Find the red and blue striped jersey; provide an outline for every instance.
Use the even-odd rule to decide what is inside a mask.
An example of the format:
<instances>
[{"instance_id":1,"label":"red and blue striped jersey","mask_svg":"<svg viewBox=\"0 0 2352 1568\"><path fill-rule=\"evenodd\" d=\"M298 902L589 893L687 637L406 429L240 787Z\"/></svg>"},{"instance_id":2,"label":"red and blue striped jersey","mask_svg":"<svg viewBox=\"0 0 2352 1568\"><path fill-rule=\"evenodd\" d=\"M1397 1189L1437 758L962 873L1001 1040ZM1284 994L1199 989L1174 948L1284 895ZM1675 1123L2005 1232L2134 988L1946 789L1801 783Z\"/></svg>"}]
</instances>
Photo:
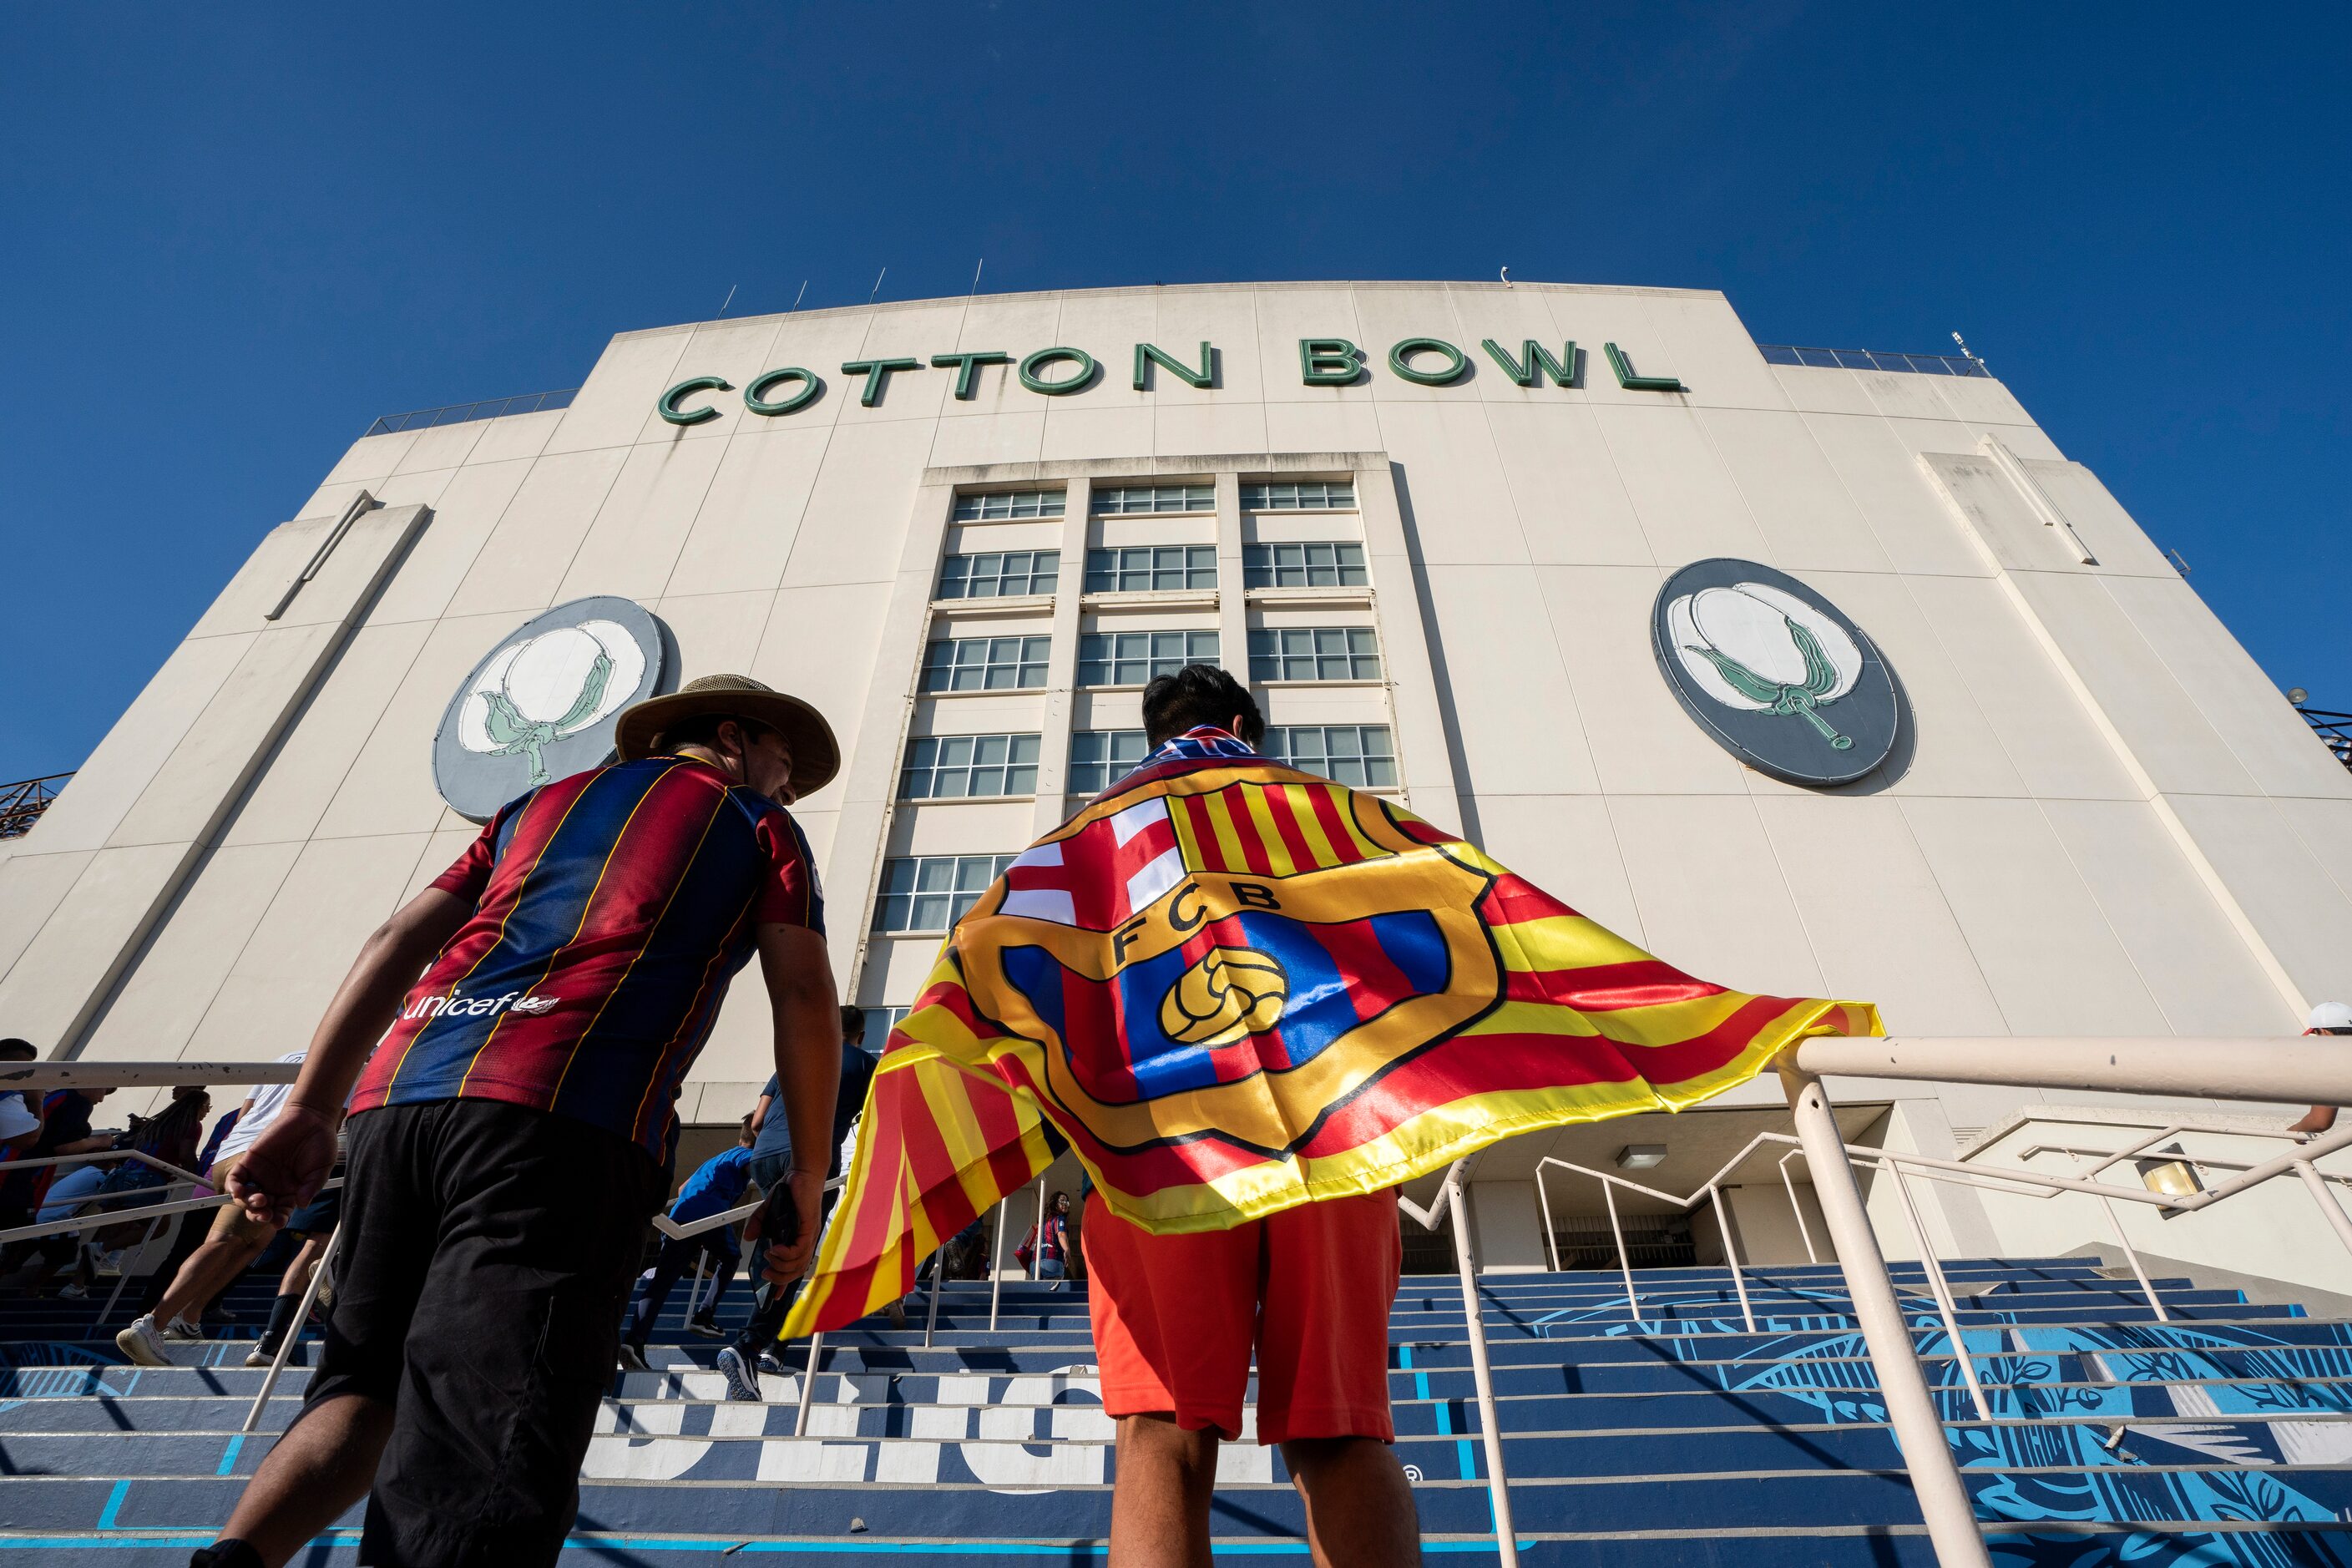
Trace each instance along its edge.
<instances>
[{"instance_id":1,"label":"red and blue striped jersey","mask_svg":"<svg viewBox=\"0 0 2352 1568\"><path fill-rule=\"evenodd\" d=\"M786 810L696 760L662 755L582 773L544 785L506 805L434 887L475 901L475 911L407 994L398 1018L373 1056L350 1101L352 1111L457 1098L488 1099L540 1109L610 1129L666 1163L675 1139L673 1107L679 1085L709 1034L730 978L754 952L756 925L784 922L823 931L822 899L806 840Z\"/></svg>"}]
</instances>

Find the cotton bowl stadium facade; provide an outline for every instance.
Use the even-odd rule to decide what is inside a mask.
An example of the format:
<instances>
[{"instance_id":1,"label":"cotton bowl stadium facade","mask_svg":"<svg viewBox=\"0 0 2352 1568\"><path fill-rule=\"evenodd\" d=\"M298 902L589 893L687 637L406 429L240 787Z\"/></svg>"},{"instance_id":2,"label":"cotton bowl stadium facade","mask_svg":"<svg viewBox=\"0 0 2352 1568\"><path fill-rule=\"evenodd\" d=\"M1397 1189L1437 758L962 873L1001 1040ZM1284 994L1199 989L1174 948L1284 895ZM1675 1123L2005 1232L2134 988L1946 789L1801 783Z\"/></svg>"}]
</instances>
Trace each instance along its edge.
<instances>
[{"instance_id":1,"label":"cotton bowl stadium facade","mask_svg":"<svg viewBox=\"0 0 2352 1568\"><path fill-rule=\"evenodd\" d=\"M1978 361L1760 348L1719 293L1664 289L1363 282L1134 288L902 302L635 331L613 338L576 394L380 421L259 543L31 834L0 845L0 1031L85 1059L267 1058L302 1045L367 932L452 860L500 799L601 759L625 701L713 671L743 671L821 707L843 743L840 776L797 808L821 864L842 993L879 1010L913 999L948 924L1004 861L1139 755L1142 683L1189 659L1221 661L1257 692L1277 756L1397 798L1675 965L1745 991L1874 1000L1899 1036L2291 1036L2312 1003L2352 995L2352 781L2120 503ZM1688 1192L1759 1131L1788 1127L1778 1085L1765 1081L1704 1110L1541 1134L1488 1150L1468 1173L1478 1258L1491 1270L1542 1267L1546 1205L1562 1258L1608 1234L1597 1186L1538 1161L1633 1169L1663 1191ZM2067 1169L2062 1151L2127 1113L2094 1097L1851 1079L1832 1085L1851 1139L1947 1159ZM2126 1217L2151 1253L2352 1296L2342 1249L2302 1244L2314 1217L2290 1181L2210 1215ZM2112 1241L2100 1210L1937 1184L1922 1200L1938 1247L1961 1256L2053 1254ZM748 1109L770 1060L762 988L739 982L679 1109L702 1147ZM1768 1146L1736 1175L1727 1212L1748 1257L1800 1259L1811 1199ZM1716 1223L1630 1204L1640 1247L1719 1257ZM2284 1116L2190 1102L2177 1112L2208 1142ZM1907 1229L1882 1180L1870 1196L1893 1254Z\"/></svg>"}]
</instances>

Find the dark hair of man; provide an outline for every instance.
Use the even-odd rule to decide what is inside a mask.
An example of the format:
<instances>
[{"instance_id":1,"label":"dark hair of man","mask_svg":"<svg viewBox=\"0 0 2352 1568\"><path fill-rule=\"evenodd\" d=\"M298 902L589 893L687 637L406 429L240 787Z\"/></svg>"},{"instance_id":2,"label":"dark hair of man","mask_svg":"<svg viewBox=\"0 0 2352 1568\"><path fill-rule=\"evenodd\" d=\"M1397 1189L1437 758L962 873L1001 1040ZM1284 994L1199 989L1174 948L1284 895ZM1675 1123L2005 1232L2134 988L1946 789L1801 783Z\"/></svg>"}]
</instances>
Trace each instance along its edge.
<instances>
[{"instance_id":1,"label":"dark hair of man","mask_svg":"<svg viewBox=\"0 0 2352 1568\"><path fill-rule=\"evenodd\" d=\"M854 1044L861 1044L865 1029L865 1009L856 1005L841 1005L839 1011L840 1026L845 1041Z\"/></svg>"},{"instance_id":2,"label":"dark hair of man","mask_svg":"<svg viewBox=\"0 0 2352 1568\"><path fill-rule=\"evenodd\" d=\"M1154 748L1198 726L1236 727L1237 738L1255 747L1263 738L1265 724L1256 703L1246 689L1223 668L1196 662L1153 680L1143 689L1142 709L1148 745Z\"/></svg>"},{"instance_id":3,"label":"dark hair of man","mask_svg":"<svg viewBox=\"0 0 2352 1568\"><path fill-rule=\"evenodd\" d=\"M752 1129L751 1113L745 1113L741 1118L739 1124L739 1143L746 1147L753 1145L756 1141L756 1135Z\"/></svg>"},{"instance_id":4,"label":"dark hair of man","mask_svg":"<svg viewBox=\"0 0 2352 1568\"><path fill-rule=\"evenodd\" d=\"M30 1061L37 1058L37 1050L29 1041L19 1037L0 1038L0 1060Z\"/></svg>"},{"instance_id":5,"label":"dark hair of man","mask_svg":"<svg viewBox=\"0 0 2352 1568\"><path fill-rule=\"evenodd\" d=\"M769 728L755 721L727 714L699 714L679 720L657 737L657 746L664 752L674 752L689 744L717 748L720 726L732 721L740 726L747 739L754 739Z\"/></svg>"}]
</instances>

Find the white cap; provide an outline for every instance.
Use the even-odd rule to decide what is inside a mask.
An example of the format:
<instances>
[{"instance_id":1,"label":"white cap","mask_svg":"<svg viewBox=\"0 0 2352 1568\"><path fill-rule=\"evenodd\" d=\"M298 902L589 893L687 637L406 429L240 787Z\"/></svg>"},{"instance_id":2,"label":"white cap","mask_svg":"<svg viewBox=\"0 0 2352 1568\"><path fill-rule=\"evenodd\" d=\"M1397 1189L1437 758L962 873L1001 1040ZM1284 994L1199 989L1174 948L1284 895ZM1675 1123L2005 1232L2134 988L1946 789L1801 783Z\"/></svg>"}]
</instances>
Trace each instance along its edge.
<instances>
[{"instance_id":1,"label":"white cap","mask_svg":"<svg viewBox=\"0 0 2352 1568\"><path fill-rule=\"evenodd\" d=\"M2342 1029L2352 1029L2352 1005L2332 1001L2320 1003L2311 1010L2306 1022L2306 1031Z\"/></svg>"}]
</instances>

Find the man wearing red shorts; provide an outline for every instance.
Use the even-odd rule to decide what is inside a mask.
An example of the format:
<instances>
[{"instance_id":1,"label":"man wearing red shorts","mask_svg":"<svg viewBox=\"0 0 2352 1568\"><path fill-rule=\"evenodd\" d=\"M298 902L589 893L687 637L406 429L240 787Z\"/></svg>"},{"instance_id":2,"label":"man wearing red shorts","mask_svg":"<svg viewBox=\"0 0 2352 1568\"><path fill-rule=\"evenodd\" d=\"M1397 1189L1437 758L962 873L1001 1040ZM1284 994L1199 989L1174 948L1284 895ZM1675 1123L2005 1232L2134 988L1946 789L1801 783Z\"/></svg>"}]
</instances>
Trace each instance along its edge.
<instances>
[{"instance_id":1,"label":"man wearing red shorts","mask_svg":"<svg viewBox=\"0 0 2352 1568\"><path fill-rule=\"evenodd\" d=\"M1420 1563L1417 1521L1408 1481L1390 1447L1394 1435L1388 1394L1388 1323L1402 1258L1394 1191L1308 1204L1221 1232L1158 1237L1111 1215L1097 1194L1089 1198L1082 1233L1104 1405L1118 1426L1110 1568L1209 1568L1210 1517L1219 1440L1239 1436L1254 1344L1258 1368L1257 1440L1280 1445L1285 1464L1306 1504L1310 1544L1318 1568L1386 1568ZM1253 697L1223 669L1197 664L1151 682L1143 698L1147 738L1153 751L1205 743L1243 756L1263 738L1265 724Z\"/></svg>"}]
</instances>

